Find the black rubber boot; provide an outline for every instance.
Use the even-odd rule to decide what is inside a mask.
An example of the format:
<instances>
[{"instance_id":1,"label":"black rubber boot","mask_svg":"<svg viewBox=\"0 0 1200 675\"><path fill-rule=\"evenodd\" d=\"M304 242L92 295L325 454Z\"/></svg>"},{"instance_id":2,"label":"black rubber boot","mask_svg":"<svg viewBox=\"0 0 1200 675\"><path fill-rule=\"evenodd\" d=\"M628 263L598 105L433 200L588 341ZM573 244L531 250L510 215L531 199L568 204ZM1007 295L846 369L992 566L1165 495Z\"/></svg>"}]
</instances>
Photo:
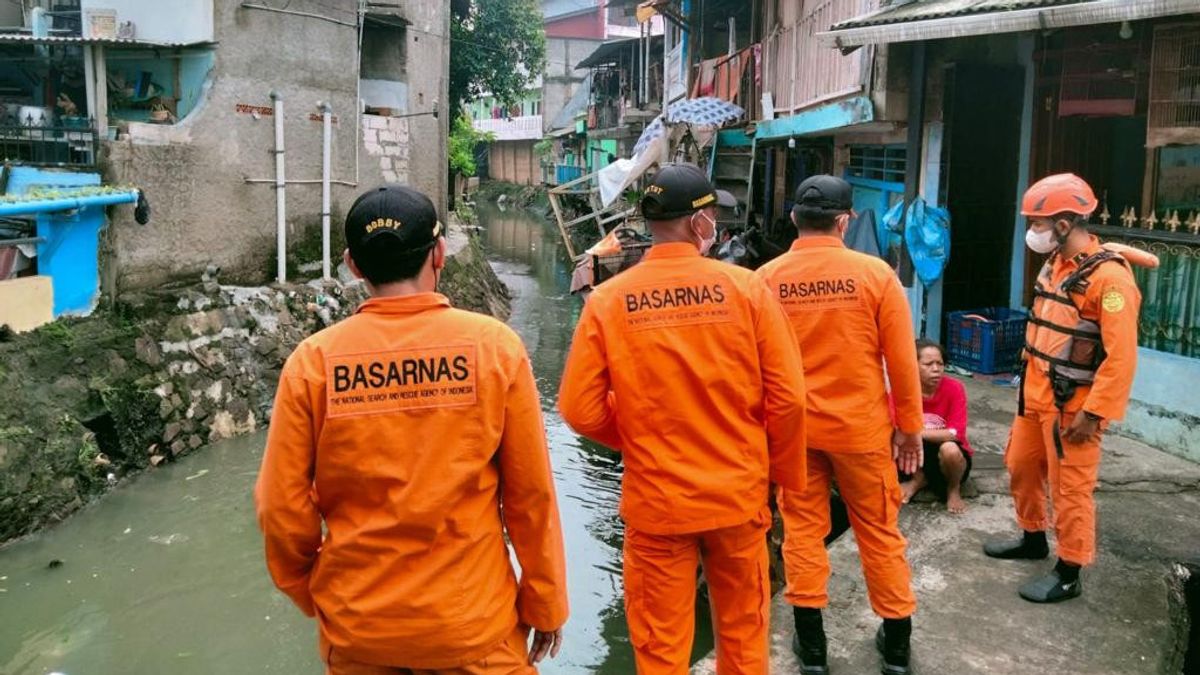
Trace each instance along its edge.
<instances>
[{"instance_id":1,"label":"black rubber boot","mask_svg":"<svg viewBox=\"0 0 1200 675\"><path fill-rule=\"evenodd\" d=\"M984 551L987 556L999 559L1025 559L1034 560L1047 558L1049 550L1045 531L1032 532L1027 530L1021 539L992 542L985 544Z\"/></svg>"},{"instance_id":2,"label":"black rubber boot","mask_svg":"<svg viewBox=\"0 0 1200 675\"><path fill-rule=\"evenodd\" d=\"M1047 575L1031 581L1022 586L1019 590L1020 596L1025 600L1036 603L1055 603L1071 599L1081 595L1082 589L1079 577L1079 566L1068 563L1060 559L1053 570Z\"/></svg>"},{"instance_id":3,"label":"black rubber boot","mask_svg":"<svg viewBox=\"0 0 1200 675\"><path fill-rule=\"evenodd\" d=\"M910 652L911 618L901 619L885 619L876 634L876 646L883 658L881 670L882 675L909 675L911 671L909 666Z\"/></svg>"},{"instance_id":4,"label":"black rubber boot","mask_svg":"<svg viewBox=\"0 0 1200 675\"><path fill-rule=\"evenodd\" d=\"M793 651L800 660L801 674L806 675L828 675L829 671L827 663L827 643L824 631L821 610L816 608L808 608L794 607L795 629L792 645Z\"/></svg>"}]
</instances>

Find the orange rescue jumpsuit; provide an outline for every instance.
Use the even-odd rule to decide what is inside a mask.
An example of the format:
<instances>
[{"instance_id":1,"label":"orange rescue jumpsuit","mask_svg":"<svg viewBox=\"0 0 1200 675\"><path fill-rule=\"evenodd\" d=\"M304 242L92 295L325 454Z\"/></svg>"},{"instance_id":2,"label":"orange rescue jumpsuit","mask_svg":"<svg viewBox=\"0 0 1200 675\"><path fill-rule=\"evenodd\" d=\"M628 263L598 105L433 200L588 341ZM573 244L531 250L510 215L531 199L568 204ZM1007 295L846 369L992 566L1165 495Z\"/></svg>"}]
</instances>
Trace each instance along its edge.
<instances>
[{"instance_id":1,"label":"orange rescue jumpsuit","mask_svg":"<svg viewBox=\"0 0 1200 675\"><path fill-rule=\"evenodd\" d=\"M829 507L831 484L835 479L845 504L858 546L872 608L883 618L904 619L916 610L905 553L906 543L897 526L901 496L891 448L893 429L885 386L884 360L895 403L896 423L904 432L919 433L923 426L921 392L909 306L894 271L882 261L847 249L837 236L816 236L797 239L791 251L757 270L789 315L804 358L808 408L808 485L805 491L781 489L779 504L785 527L784 558L788 582L786 600L797 607L822 608L828 605L827 582L831 570L823 540L831 530Z\"/></svg>"},{"instance_id":2,"label":"orange rescue jumpsuit","mask_svg":"<svg viewBox=\"0 0 1200 675\"><path fill-rule=\"evenodd\" d=\"M273 580L306 614L319 620L322 656L332 673L396 673L380 666L467 675L530 673L525 640L529 627L548 632L562 627L567 616L563 543L538 394L525 350L516 333L492 318L451 308L444 296L430 293L366 301L354 316L305 340L288 359L281 376L264 457L255 492L259 522L265 536L267 564ZM506 532L521 566L521 580L515 576L505 539Z\"/></svg>"},{"instance_id":3,"label":"orange rescue jumpsuit","mask_svg":"<svg viewBox=\"0 0 1200 675\"><path fill-rule=\"evenodd\" d=\"M625 466L620 512L625 523L624 576L627 619L639 674L686 674L693 637L697 563L702 561L713 604L719 674L767 673L769 587L767 542L769 481L802 490L805 476L803 368L785 316L764 286L746 270L699 256L696 246L685 242L654 245L638 265L597 287L586 304L576 330L562 382L559 404L563 418L579 433L622 452Z\"/></svg>"},{"instance_id":4,"label":"orange rescue jumpsuit","mask_svg":"<svg viewBox=\"0 0 1200 675\"><path fill-rule=\"evenodd\" d=\"M1093 495L1097 480L1101 453L1101 433L1081 444L1072 443L1065 435L1075 415L1085 410L1103 419L1102 426L1123 417L1135 374L1137 353L1137 326L1141 296L1129 267L1116 262L1097 265L1084 293L1071 296L1081 318L1099 323L1105 356L1090 387L1079 387L1060 413L1056 406L1046 360L1031 355L1027 362L1024 383L1024 415L1015 417L1005 457L1019 526L1028 531L1048 530L1046 482L1053 500L1058 556L1068 562L1083 566L1095 561L1095 507ZM1087 248L1070 261L1057 255L1051 259L1050 284L1053 291L1078 267L1078 263L1102 249L1095 236ZM1031 326L1032 345L1051 339L1048 329ZM1063 458L1058 458L1054 439L1054 421L1060 421ZM1045 300L1037 317L1043 319L1060 308Z\"/></svg>"}]
</instances>

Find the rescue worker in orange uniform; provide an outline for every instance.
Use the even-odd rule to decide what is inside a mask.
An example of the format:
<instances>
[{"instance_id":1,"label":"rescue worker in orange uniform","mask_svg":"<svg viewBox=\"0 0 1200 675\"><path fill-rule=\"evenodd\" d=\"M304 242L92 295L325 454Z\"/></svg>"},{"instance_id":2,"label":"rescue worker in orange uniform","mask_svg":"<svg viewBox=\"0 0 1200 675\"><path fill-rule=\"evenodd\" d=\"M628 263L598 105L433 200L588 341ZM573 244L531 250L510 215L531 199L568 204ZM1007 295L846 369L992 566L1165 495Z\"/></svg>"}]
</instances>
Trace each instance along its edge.
<instances>
[{"instance_id":1,"label":"rescue worker in orange uniform","mask_svg":"<svg viewBox=\"0 0 1200 675\"><path fill-rule=\"evenodd\" d=\"M905 553L906 543L897 526L901 497L896 468L912 475L922 462L922 396L909 307L896 273L882 260L847 249L842 240L852 214L852 188L846 181L825 174L803 180L796 190L792 218L799 235L789 252L761 267L756 274L768 284L789 317L803 355L808 406L807 489L781 488L778 501L785 528L783 551L788 585L785 597L793 606L796 630L793 647L801 661L803 673L815 675L829 673L822 610L828 605L827 582L830 571L824 540L831 530L830 503L831 483L836 482L857 541L871 606L883 620L876 638L887 675L908 673L911 618L916 605ZM890 417L884 364L894 400L896 430Z\"/></svg>"},{"instance_id":2,"label":"rescue worker in orange uniform","mask_svg":"<svg viewBox=\"0 0 1200 675\"><path fill-rule=\"evenodd\" d=\"M347 263L372 294L353 316L303 341L289 358L282 372L255 496L269 570L276 585L320 625L320 653L330 675L529 675L544 656L557 654L567 613L563 543L538 393L524 346L514 331L493 318L455 309L435 290L446 259L446 245L435 209L429 198L407 187L388 185L362 194L346 217ZM520 565L520 579L513 572L506 535Z\"/></svg>"},{"instance_id":3,"label":"rescue worker in orange uniform","mask_svg":"<svg viewBox=\"0 0 1200 675\"><path fill-rule=\"evenodd\" d=\"M987 543L985 554L1002 559L1043 559L1050 553L1045 532L1050 525L1046 507L1048 482L1057 539L1058 562L1051 572L1022 586L1018 592L1028 601L1043 603L1062 601L1081 595L1080 568L1093 562L1095 555L1095 492L1101 453L1101 438L1108 423L1123 417L1135 374L1140 293L1125 257L1104 247L1087 231L1086 222L1099 205L1091 187L1076 175L1064 174L1047 177L1029 188L1022 202L1022 213L1030 220L1025 242L1034 252L1051 254L1036 281L1033 310L1027 330L1026 360L1019 410L1013 424L1006 456L1018 523L1025 532L1019 540Z\"/></svg>"},{"instance_id":4,"label":"rescue worker in orange uniform","mask_svg":"<svg viewBox=\"0 0 1200 675\"><path fill-rule=\"evenodd\" d=\"M728 193L715 191L702 170L691 164L667 164L655 175L640 204L655 241L639 264L596 287L579 319L563 377L559 403L562 416L577 432L622 453L624 468L620 513L625 523L624 576L626 614L638 672L644 675L686 675L693 641L698 563L702 565L712 601L718 672L724 675L760 675L768 673L769 562L766 536L771 519L768 503L770 481L795 489L804 488L805 413L802 362L782 310L750 271L703 257L716 239L716 206L736 203Z\"/></svg>"}]
</instances>

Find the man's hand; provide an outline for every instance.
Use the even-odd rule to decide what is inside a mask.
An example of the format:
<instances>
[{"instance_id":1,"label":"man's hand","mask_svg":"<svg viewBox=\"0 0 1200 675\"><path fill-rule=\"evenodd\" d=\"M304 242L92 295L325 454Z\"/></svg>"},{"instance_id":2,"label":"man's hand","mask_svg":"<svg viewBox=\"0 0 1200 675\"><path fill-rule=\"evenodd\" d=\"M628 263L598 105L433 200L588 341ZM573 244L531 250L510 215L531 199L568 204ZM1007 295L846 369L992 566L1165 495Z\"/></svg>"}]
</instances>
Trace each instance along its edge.
<instances>
[{"instance_id":1,"label":"man's hand","mask_svg":"<svg viewBox=\"0 0 1200 675\"><path fill-rule=\"evenodd\" d=\"M923 466L923 446L921 433L907 434L896 428L893 435L893 457L901 472L910 475L914 473Z\"/></svg>"},{"instance_id":2,"label":"man's hand","mask_svg":"<svg viewBox=\"0 0 1200 675\"><path fill-rule=\"evenodd\" d=\"M561 628L552 632L535 631L529 658L530 665L535 665L541 661L548 655L552 658L556 658L561 648L563 634Z\"/></svg>"},{"instance_id":3,"label":"man's hand","mask_svg":"<svg viewBox=\"0 0 1200 675\"><path fill-rule=\"evenodd\" d=\"M1099 432L1100 424L1100 420L1091 417L1083 412L1079 412L1074 417L1071 424L1063 435L1065 439L1072 443L1079 444L1086 442L1092 438Z\"/></svg>"}]
</instances>

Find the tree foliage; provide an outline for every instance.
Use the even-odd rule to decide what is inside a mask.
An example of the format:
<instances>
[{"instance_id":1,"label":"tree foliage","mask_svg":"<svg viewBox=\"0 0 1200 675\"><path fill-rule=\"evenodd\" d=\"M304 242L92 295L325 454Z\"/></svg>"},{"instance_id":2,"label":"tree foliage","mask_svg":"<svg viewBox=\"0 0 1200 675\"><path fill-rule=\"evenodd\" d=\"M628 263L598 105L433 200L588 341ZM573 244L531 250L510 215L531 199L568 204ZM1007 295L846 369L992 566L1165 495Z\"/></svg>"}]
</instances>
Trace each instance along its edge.
<instances>
[{"instance_id":1,"label":"tree foliage","mask_svg":"<svg viewBox=\"0 0 1200 675\"><path fill-rule=\"evenodd\" d=\"M455 112L465 103L487 92L495 97L506 107L514 105L545 67L546 51L543 17L537 0L461 0L454 3L451 20L450 101Z\"/></svg>"},{"instance_id":2,"label":"tree foliage","mask_svg":"<svg viewBox=\"0 0 1200 675\"><path fill-rule=\"evenodd\" d=\"M453 173L468 177L474 176L477 170L475 158L475 149L478 144L493 140L494 134L477 131L474 127L471 118L464 113L455 117L451 125L451 131L449 141L449 162L450 168Z\"/></svg>"}]
</instances>

